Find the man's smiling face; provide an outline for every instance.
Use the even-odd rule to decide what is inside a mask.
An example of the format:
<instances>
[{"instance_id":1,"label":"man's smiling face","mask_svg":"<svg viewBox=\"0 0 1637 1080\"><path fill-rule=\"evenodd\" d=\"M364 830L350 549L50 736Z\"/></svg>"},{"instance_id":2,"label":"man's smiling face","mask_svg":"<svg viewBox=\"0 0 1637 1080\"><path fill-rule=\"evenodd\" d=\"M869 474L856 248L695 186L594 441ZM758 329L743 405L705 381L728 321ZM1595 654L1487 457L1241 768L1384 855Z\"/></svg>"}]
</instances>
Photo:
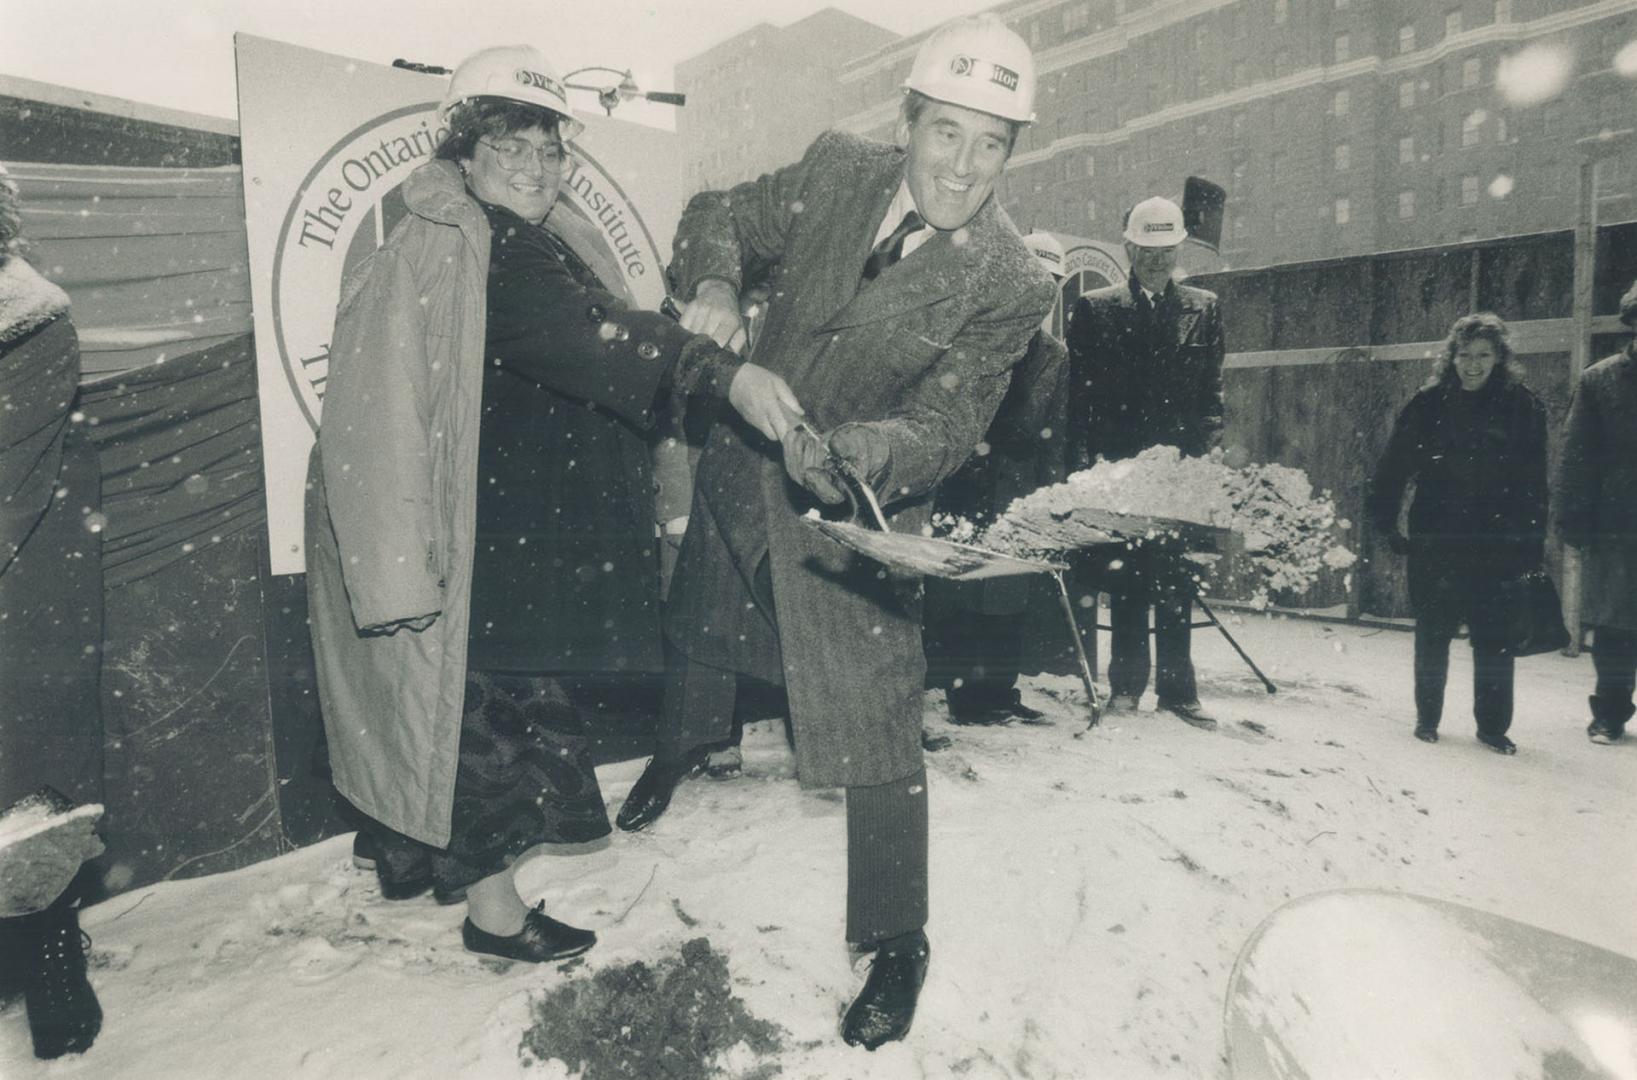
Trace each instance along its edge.
<instances>
[{"instance_id":1,"label":"man's smiling face","mask_svg":"<svg viewBox=\"0 0 1637 1080\"><path fill-rule=\"evenodd\" d=\"M1007 122L995 116L940 101L929 101L913 124L901 120L899 137L907 146L906 179L918 211L935 228L947 231L966 225L989 196L1010 155L1010 130Z\"/></svg>"}]
</instances>

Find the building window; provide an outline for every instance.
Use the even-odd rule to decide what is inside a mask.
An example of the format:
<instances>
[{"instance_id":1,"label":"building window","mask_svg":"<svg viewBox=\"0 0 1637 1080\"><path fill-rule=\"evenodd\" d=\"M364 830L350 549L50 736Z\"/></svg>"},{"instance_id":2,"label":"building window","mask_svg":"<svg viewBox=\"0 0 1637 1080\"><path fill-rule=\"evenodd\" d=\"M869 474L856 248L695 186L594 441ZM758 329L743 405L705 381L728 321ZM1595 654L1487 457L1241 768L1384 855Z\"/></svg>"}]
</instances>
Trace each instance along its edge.
<instances>
[{"instance_id":1,"label":"building window","mask_svg":"<svg viewBox=\"0 0 1637 1080\"><path fill-rule=\"evenodd\" d=\"M1206 54L1211 45L1211 37L1207 23L1202 19L1195 24L1194 41L1196 52L1202 56Z\"/></svg>"},{"instance_id":2,"label":"building window","mask_svg":"<svg viewBox=\"0 0 1637 1080\"><path fill-rule=\"evenodd\" d=\"M1339 89L1334 92L1332 99L1332 114L1337 117L1347 116L1350 109L1350 92L1345 89Z\"/></svg>"},{"instance_id":3,"label":"building window","mask_svg":"<svg viewBox=\"0 0 1637 1080\"><path fill-rule=\"evenodd\" d=\"M1399 83L1398 92L1399 109L1404 110L1412 109L1415 104L1415 84L1413 80L1406 80Z\"/></svg>"},{"instance_id":4,"label":"building window","mask_svg":"<svg viewBox=\"0 0 1637 1080\"><path fill-rule=\"evenodd\" d=\"M1350 41L1348 33L1337 33L1334 39L1334 63L1339 64L1346 63L1350 58Z\"/></svg>"},{"instance_id":5,"label":"building window","mask_svg":"<svg viewBox=\"0 0 1637 1080\"><path fill-rule=\"evenodd\" d=\"M1511 21L1512 15L1512 4L1511 0L1496 0L1494 12L1494 21L1497 23L1506 23Z\"/></svg>"},{"instance_id":6,"label":"building window","mask_svg":"<svg viewBox=\"0 0 1637 1080\"><path fill-rule=\"evenodd\" d=\"M1333 152L1333 164L1335 172L1346 172L1350 167L1350 149L1348 144L1342 143L1335 146Z\"/></svg>"},{"instance_id":7,"label":"building window","mask_svg":"<svg viewBox=\"0 0 1637 1080\"><path fill-rule=\"evenodd\" d=\"M1236 239L1242 239L1248 236L1249 232L1248 223L1244 216L1240 214L1233 215L1232 226L1232 232Z\"/></svg>"},{"instance_id":8,"label":"building window","mask_svg":"<svg viewBox=\"0 0 1637 1080\"><path fill-rule=\"evenodd\" d=\"M1481 60L1477 58L1469 58L1464 60L1462 65L1461 84L1463 89L1471 89L1477 87L1481 80Z\"/></svg>"},{"instance_id":9,"label":"building window","mask_svg":"<svg viewBox=\"0 0 1637 1080\"><path fill-rule=\"evenodd\" d=\"M1479 184L1478 177L1474 175L1462 176L1461 185L1461 205L1466 206L1474 205L1478 202Z\"/></svg>"},{"instance_id":10,"label":"building window","mask_svg":"<svg viewBox=\"0 0 1637 1080\"><path fill-rule=\"evenodd\" d=\"M1482 111L1476 111L1469 114L1463 119L1462 126L1461 146L1465 148L1477 145L1481 139L1481 127L1484 117Z\"/></svg>"},{"instance_id":11,"label":"building window","mask_svg":"<svg viewBox=\"0 0 1637 1080\"><path fill-rule=\"evenodd\" d=\"M1415 215L1415 191L1407 190L1398 193L1398 217L1402 220L1412 219Z\"/></svg>"},{"instance_id":12,"label":"building window","mask_svg":"<svg viewBox=\"0 0 1637 1080\"><path fill-rule=\"evenodd\" d=\"M1089 3L1083 3L1064 9L1062 15L1063 29L1065 34L1082 32L1089 26L1091 15Z\"/></svg>"},{"instance_id":13,"label":"building window","mask_svg":"<svg viewBox=\"0 0 1637 1080\"><path fill-rule=\"evenodd\" d=\"M1414 140L1413 136L1403 136L1398 139L1398 161L1400 165L1413 163L1415 159Z\"/></svg>"},{"instance_id":14,"label":"building window","mask_svg":"<svg viewBox=\"0 0 1637 1080\"><path fill-rule=\"evenodd\" d=\"M1497 115L1496 120L1496 136L1495 141L1499 144L1505 144L1508 140L1508 135L1506 117L1503 115Z\"/></svg>"},{"instance_id":15,"label":"building window","mask_svg":"<svg viewBox=\"0 0 1637 1080\"><path fill-rule=\"evenodd\" d=\"M1084 175L1088 178L1096 176L1095 167L1095 159L1093 155L1087 154L1084 159Z\"/></svg>"},{"instance_id":16,"label":"building window","mask_svg":"<svg viewBox=\"0 0 1637 1080\"><path fill-rule=\"evenodd\" d=\"M1414 23L1401 25L1398 35L1399 54L1403 54L1413 52L1415 48L1415 30Z\"/></svg>"},{"instance_id":17,"label":"building window","mask_svg":"<svg viewBox=\"0 0 1637 1080\"><path fill-rule=\"evenodd\" d=\"M1288 0L1274 0L1273 15L1273 21L1275 25L1283 25L1288 21L1289 13L1289 4Z\"/></svg>"},{"instance_id":18,"label":"building window","mask_svg":"<svg viewBox=\"0 0 1637 1080\"><path fill-rule=\"evenodd\" d=\"M1334 220L1337 225L1344 225L1350 222L1350 200L1346 197L1337 197L1334 202Z\"/></svg>"},{"instance_id":19,"label":"building window","mask_svg":"<svg viewBox=\"0 0 1637 1080\"><path fill-rule=\"evenodd\" d=\"M1095 199L1088 199L1086 203L1086 220L1090 223L1095 223L1097 220L1097 205Z\"/></svg>"},{"instance_id":20,"label":"building window","mask_svg":"<svg viewBox=\"0 0 1637 1080\"><path fill-rule=\"evenodd\" d=\"M1445 21L1445 37L1452 37L1461 33L1463 28L1462 11L1458 8L1447 11Z\"/></svg>"}]
</instances>

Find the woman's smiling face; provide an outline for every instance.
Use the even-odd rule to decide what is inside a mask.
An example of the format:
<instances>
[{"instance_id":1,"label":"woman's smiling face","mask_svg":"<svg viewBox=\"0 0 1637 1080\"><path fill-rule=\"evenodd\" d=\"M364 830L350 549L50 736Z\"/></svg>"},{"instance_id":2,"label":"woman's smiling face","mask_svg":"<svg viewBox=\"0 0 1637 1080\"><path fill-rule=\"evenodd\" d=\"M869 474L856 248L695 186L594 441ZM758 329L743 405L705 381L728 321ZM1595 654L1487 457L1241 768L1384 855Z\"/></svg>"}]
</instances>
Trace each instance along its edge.
<instances>
[{"instance_id":1,"label":"woman's smiling face","mask_svg":"<svg viewBox=\"0 0 1637 1080\"><path fill-rule=\"evenodd\" d=\"M481 200L510 210L535 225L543 221L558 197L565 150L558 136L539 127L532 127L501 136L485 136L475 144L472 157L461 162L472 192Z\"/></svg>"}]
</instances>

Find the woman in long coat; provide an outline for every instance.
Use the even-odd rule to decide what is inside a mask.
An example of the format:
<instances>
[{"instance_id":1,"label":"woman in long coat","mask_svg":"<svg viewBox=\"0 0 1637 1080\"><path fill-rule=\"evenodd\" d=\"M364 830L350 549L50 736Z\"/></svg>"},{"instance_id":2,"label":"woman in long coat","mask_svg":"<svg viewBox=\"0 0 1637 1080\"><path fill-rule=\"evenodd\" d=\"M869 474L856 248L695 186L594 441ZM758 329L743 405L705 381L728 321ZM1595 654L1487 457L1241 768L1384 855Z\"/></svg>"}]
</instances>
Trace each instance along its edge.
<instances>
[{"instance_id":1,"label":"woman in long coat","mask_svg":"<svg viewBox=\"0 0 1637 1080\"><path fill-rule=\"evenodd\" d=\"M537 49L512 45L479 51L456 69L442 109L447 131L434 160L414 171L402 188L409 214L343 284L321 428L311 461L306 519L312 632L335 785L371 821L384 895L399 899L433 888L442 902L469 901L463 939L469 949L530 961L555 959L589 949L595 936L529 909L512 884L519 858L541 844L598 840L610 831L578 715L559 676L603 676L656 669L660 662L651 478L645 441L656 403L693 392L728 398L756 424L755 391L780 386L772 376L656 313L627 310L545 221L559 194L567 141L579 133L560 82Z\"/></svg>"},{"instance_id":2,"label":"woman in long coat","mask_svg":"<svg viewBox=\"0 0 1637 1080\"><path fill-rule=\"evenodd\" d=\"M1486 312L1455 321L1436 375L1403 407L1376 471L1366 507L1372 522L1398 554L1407 554L1410 597L1415 617L1414 674L1417 739L1436 743L1447 677L1449 645L1463 621L1469 627L1474 669L1474 712L1480 741L1498 753L1513 754L1517 747L1506 735L1512 719L1514 663L1496 641L1493 608L1501 582L1541 566L1547 516L1545 411L1538 399L1518 380L1504 321ZM1408 517L1407 537L1397 526L1404 489L1413 478L1416 486Z\"/></svg>"},{"instance_id":3,"label":"woman in long coat","mask_svg":"<svg viewBox=\"0 0 1637 1080\"><path fill-rule=\"evenodd\" d=\"M1592 365L1582 373L1569 409L1555 494L1558 528L1565 541L1580 550L1584 561L1582 622L1595 628L1593 654L1597 682L1589 701L1592 718L1587 735L1596 744L1618 743L1634 711L1633 694L1637 676L1637 343L1634 339L1625 349ZM1637 330L1637 287L1635 283L1621 300L1621 321Z\"/></svg>"}]
</instances>

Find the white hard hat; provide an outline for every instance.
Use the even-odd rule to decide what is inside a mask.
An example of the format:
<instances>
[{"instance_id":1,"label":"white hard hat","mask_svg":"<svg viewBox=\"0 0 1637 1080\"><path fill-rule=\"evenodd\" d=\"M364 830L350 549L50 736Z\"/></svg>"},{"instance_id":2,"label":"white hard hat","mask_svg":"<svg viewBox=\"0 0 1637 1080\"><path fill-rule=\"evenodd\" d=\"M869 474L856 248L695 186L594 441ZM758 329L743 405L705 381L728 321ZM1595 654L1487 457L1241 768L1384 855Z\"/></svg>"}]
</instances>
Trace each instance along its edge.
<instances>
[{"instance_id":1,"label":"white hard hat","mask_svg":"<svg viewBox=\"0 0 1637 1080\"><path fill-rule=\"evenodd\" d=\"M541 107L559 115L559 132L565 141L574 139L583 131L584 125L573 117L566 95L566 88L553 67L538 49L527 45L509 45L482 49L463 60L453 72L446 94L439 108L439 118L446 120L452 108L463 101L475 98L500 98Z\"/></svg>"},{"instance_id":2,"label":"white hard hat","mask_svg":"<svg viewBox=\"0 0 1637 1080\"><path fill-rule=\"evenodd\" d=\"M1023 237L1023 242L1042 267L1055 276L1060 277L1065 275L1064 265L1065 253L1062 244L1053 234L1043 231L1035 231Z\"/></svg>"},{"instance_id":3,"label":"white hard hat","mask_svg":"<svg viewBox=\"0 0 1637 1080\"><path fill-rule=\"evenodd\" d=\"M987 13L953 20L933 31L919 48L904 87L943 102L966 107L1012 121L1033 122L1036 78L1033 59L1028 45L995 14Z\"/></svg>"},{"instance_id":4,"label":"white hard hat","mask_svg":"<svg viewBox=\"0 0 1637 1080\"><path fill-rule=\"evenodd\" d=\"M1138 203L1130 212L1123 235L1125 240L1142 247L1171 247L1181 244L1187 237L1182 211L1177 204L1168 199L1156 196Z\"/></svg>"}]
</instances>

